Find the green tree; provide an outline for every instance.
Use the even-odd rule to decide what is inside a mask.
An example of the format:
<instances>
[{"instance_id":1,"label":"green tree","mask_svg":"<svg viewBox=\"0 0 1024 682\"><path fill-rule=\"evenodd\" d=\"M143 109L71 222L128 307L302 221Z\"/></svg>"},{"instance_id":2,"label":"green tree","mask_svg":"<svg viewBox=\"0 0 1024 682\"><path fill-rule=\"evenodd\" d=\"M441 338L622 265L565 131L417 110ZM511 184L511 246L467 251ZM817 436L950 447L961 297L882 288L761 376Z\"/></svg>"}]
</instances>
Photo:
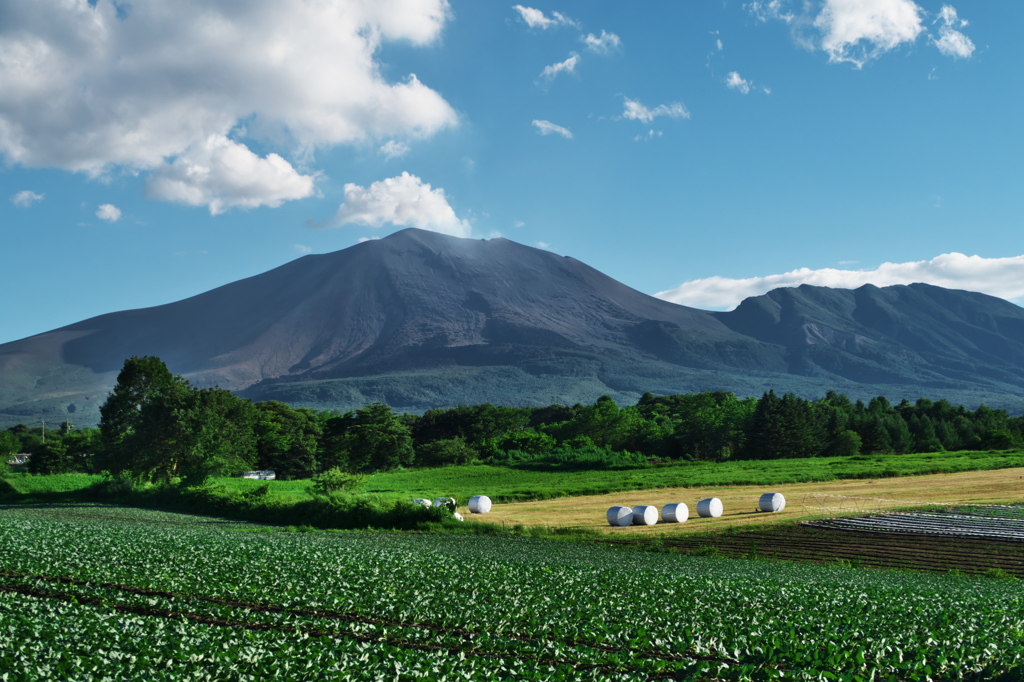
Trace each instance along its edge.
<instances>
[{"instance_id":1,"label":"green tree","mask_svg":"<svg viewBox=\"0 0 1024 682\"><path fill-rule=\"evenodd\" d=\"M480 456L478 452L467 444L464 439L458 437L451 439L445 439L431 442L416 448L416 464L427 467L435 467L465 464L475 461Z\"/></svg>"},{"instance_id":2,"label":"green tree","mask_svg":"<svg viewBox=\"0 0 1024 682\"><path fill-rule=\"evenodd\" d=\"M74 463L63 443L58 440L51 439L37 448L32 454L26 464L27 470L33 474L57 474L70 472L74 470Z\"/></svg>"},{"instance_id":3,"label":"green tree","mask_svg":"<svg viewBox=\"0 0 1024 682\"><path fill-rule=\"evenodd\" d=\"M166 394L181 391L187 384L184 378L174 376L160 359L152 356L139 357L134 356L125 361L114 388L100 409L100 426L102 449L96 463L97 468L108 471L115 476L124 471L131 471L136 468L139 447L143 446L137 435L144 419L152 420L154 416L146 411Z\"/></svg>"},{"instance_id":4,"label":"green tree","mask_svg":"<svg viewBox=\"0 0 1024 682\"><path fill-rule=\"evenodd\" d=\"M259 468L274 470L281 479L309 478L321 469L317 458L323 426L317 414L310 410L292 407L277 401L264 401L256 404L258 415L256 429Z\"/></svg>"},{"instance_id":5,"label":"green tree","mask_svg":"<svg viewBox=\"0 0 1024 682\"><path fill-rule=\"evenodd\" d=\"M171 482L179 478L188 484L199 484L211 475L235 472L253 465L255 450L254 425L255 413L251 403L219 388L193 389L183 377L173 376L159 358L133 358L126 361L114 390L101 409L100 429L103 446L99 467L116 476L125 471L138 480Z\"/></svg>"},{"instance_id":6,"label":"green tree","mask_svg":"<svg viewBox=\"0 0 1024 682\"><path fill-rule=\"evenodd\" d=\"M374 403L356 411L353 424L345 436L351 471L370 473L376 471L393 469L402 466L409 466L413 463L415 455L412 438L408 427L392 412L390 407L381 403Z\"/></svg>"}]
</instances>

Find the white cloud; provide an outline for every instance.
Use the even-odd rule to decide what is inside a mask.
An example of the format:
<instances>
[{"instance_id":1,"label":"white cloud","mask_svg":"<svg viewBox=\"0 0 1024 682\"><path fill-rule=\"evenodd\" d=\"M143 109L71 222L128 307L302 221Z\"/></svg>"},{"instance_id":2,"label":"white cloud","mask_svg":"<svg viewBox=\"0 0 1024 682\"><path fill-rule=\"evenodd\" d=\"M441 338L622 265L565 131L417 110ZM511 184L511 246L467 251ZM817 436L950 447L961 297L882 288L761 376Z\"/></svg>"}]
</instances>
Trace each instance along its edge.
<instances>
[{"instance_id":1,"label":"white cloud","mask_svg":"<svg viewBox=\"0 0 1024 682\"><path fill-rule=\"evenodd\" d=\"M763 294L778 287L793 287L805 284L838 288L855 288L869 283L878 286L923 282L948 288L976 291L1014 301L1024 300L1024 255L1004 258L984 258L954 252L941 255L931 260L900 263L885 263L873 270L850 270L830 268L815 270L803 268L782 274L740 279L713 277L685 282L677 288L657 293L657 297L681 304L705 308L732 309L745 298Z\"/></svg>"},{"instance_id":2,"label":"white cloud","mask_svg":"<svg viewBox=\"0 0 1024 682\"><path fill-rule=\"evenodd\" d=\"M743 94L748 94L751 89L751 83L743 78L735 71L729 73L725 81L729 88L738 90Z\"/></svg>"},{"instance_id":3,"label":"white cloud","mask_svg":"<svg viewBox=\"0 0 1024 682\"><path fill-rule=\"evenodd\" d=\"M550 65L545 67L540 75L547 80L553 80L559 73L575 73L575 67L579 59L578 54L572 53L569 58L561 62Z\"/></svg>"},{"instance_id":4,"label":"white cloud","mask_svg":"<svg viewBox=\"0 0 1024 682\"><path fill-rule=\"evenodd\" d=\"M647 123L651 122L655 117L665 116L671 118L690 118L690 114L683 104L679 103L663 104L657 106L653 108L649 108L637 101L626 98L624 100L624 111L621 117L631 120L638 120Z\"/></svg>"},{"instance_id":5,"label":"white cloud","mask_svg":"<svg viewBox=\"0 0 1024 682\"><path fill-rule=\"evenodd\" d=\"M743 6L760 21L765 22L771 19L779 20L789 23L794 22L797 18L795 14L784 10L782 0L754 0Z\"/></svg>"},{"instance_id":6,"label":"white cloud","mask_svg":"<svg viewBox=\"0 0 1024 682\"><path fill-rule=\"evenodd\" d=\"M521 19L531 28L537 28L546 29L564 25L577 26L577 22L567 16L557 12L553 12L550 18L546 16L543 11L533 8L520 5L516 5L513 7L519 14Z\"/></svg>"},{"instance_id":7,"label":"white cloud","mask_svg":"<svg viewBox=\"0 0 1024 682\"><path fill-rule=\"evenodd\" d=\"M966 35L955 29L966 27L968 22L959 18L955 9L949 5L943 5L936 22L943 22L939 29L939 39L932 37L932 42L942 54L955 58L969 58L975 50L975 45Z\"/></svg>"},{"instance_id":8,"label":"white cloud","mask_svg":"<svg viewBox=\"0 0 1024 682\"><path fill-rule=\"evenodd\" d=\"M121 168L140 173L161 167L214 136L238 136L242 122L250 136L283 152L311 158L315 150L341 144L361 144L394 137L421 139L458 122L451 105L411 74L396 82L385 79L376 57L384 41L405 41L419 47L436 41L451 12L447 0L337 0L330 2L307 0L176 0L133 0L129 7L113 0L4 0L0 48L0 153L10 163L34 167L53 167L97 176Z\"/></svg>"},{"instance_id":9,"label":"white cloud","mask_svg":"<svg viewBox=\"0 0 1024 682\"><path fill-rule=\"evenodd\" d=\"M857 68L903 45L914 44L922 34L945 55L957 58L970 58L975 48L973 42L959 30L967 25L951 5L943 5L933 23L940 24L937 37L929 33L924 24L926 12L912 0L755 0L743 6L760 21L779 20L789 25L798 43L812 50L821 50L827 53L831 62L852 64Z\"/></svg>"},{"instance_id":10,"label":"white cloud","mask_svg":"<svg viewBox=\"0 0 1024 682\"><path fill-rule=\"evenodd\" d=\"M619 35L602 30L600 36L595 36L592 32L580 37L581 40L589 50L602 54L606 54L611 52L620 48L622 44Z\"/></svg>"},{"instance_id":11,"label":"white cloud","mask_svg":"<svg viewBox=\"0 0 1024 682\"><path fill-rule=\"evenodd\" d=\"M573 133L568 129L545 120L533 120L532 125L536 127L540 135L557 134L569 139L573 139Z\"/></svg>"},{"instance_id":12,"label":"white cloud","mask_svg":"<svg viewBox=\"0 0 1024 682\"><path fill-rule=\"evenodd\" d=\"M11 201L16 207L23 208L27 208L44 199L45 195L41 193L37 193L30 190L25 190L18 192L11 197Z\"/></svg>"},{"instance_id":13,"label":"white cloud","mask_svg":"<svg viewBox=\"0 0 1024 682\"><path fill-rule=\"evenodd\" d=\"M471 229L469 222L458 218L448 202L443 189L432 189L430 184L423 182L419 177L404 172L399 176L375 182L367 188L348 182L344 188L344 202L339 208L332 222L336 226L347 224L357 224L378 228L386 224L414 227L460 237L470 237Z\"/></svg>"},{"instance_id":14,"label":"white cloud","mask_svg":"<svg viewBox=\"0 0 1024 682\"><path fill-rule=\"evenodd\" d=\"M379 153L389 159L391 159L403 156L410 151L409 145L395 140L389 140L378 149Z\"/></svg>"},{"instance_id":15,"label":"white cloud","mask_svg":"<svg viewBox=\"0 0 1024 682\"><path fill-rule=\"evenodd\" d=\"M549 249L551 244L543 241L541 241L534 242L538 248L545 249Z\"/></svg>"},{"instance_id":16,"label":"white cloud","mask_svg":"<svg viewBox=\"0 0 1024 682\"><path fill-rule=\"evenodd\" d=\"M300 253L304 254L308 254L312 253L312 248L306 245L300 244L293 244L293 248Z\"/></svg>"},{"instance_id":17,"label":"white cloud","mask_svg":"<svg viewBox=\"0 0 1024 682\"><path fill-rule=\"evenodd\" d=\"M640 142L649 141L659 137L663 136L663 131L649 129L647 133L643 135L639 135L639 134L634 137L634 140Z\"/></svg>"},{"instance_id":18,"label":"white cloud","mask_svg":"<svg viewBox=\"0 0 1024 682\"><path fill-rule=\"evenodd\" d=\"M824 7L814 21L814 26L822 32L820 48L829 54L829 60L833 62L849 62L861 67L866 62L894 49L904 42L914 42L923 30L920 7L910 0L826 0Z\"/></svg>"},{"instance_id":19,"label":"white cloud","mask_svg":"<svg viewBox=\"0 0 1024 682\"><path fill-rule=\"evenodd\" d=\"M218 135L211 135L204 141L191 146L171 163L158 168L147 180L146 193L148 197L194 206L206 206L212 215L217 215L233 207L252 208L263 206L277 207L285 201L304 198L313 194L315 176L301 175L283 158L273 152L264 158L260 158L243 145Z\"/></svg>"},{"instance_id":20,"label":"white cloud","mask_svg":"<svg viewBox=\"0 0 1024 682\"><path fill-rule=\"evenodd\" d=\"M100 219L110 222L116 222L121 218L122 214L121 210L114 205L110 204L104 204L99 206L95 214Z\"/></svg>"},{"instance_id":21,"label":"white cloud","mask_svg":"<svg viewBox=\"0 0 1024 682\"><path fill-rule=\"evenodd\" d=\"M377 237L361 237L357 239L358 243L364 243L370 241L378 240L381 238Z\"/></svg>"}]
</instances>

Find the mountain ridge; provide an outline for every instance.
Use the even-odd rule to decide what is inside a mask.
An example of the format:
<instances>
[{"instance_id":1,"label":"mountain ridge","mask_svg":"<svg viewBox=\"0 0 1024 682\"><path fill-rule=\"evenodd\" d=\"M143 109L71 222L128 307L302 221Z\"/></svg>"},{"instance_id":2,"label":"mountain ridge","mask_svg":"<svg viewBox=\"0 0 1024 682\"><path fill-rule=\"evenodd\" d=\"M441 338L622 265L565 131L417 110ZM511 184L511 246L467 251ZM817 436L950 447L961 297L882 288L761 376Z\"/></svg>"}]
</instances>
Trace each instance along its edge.
<instances>
[{"instance_id":1,"label":"mountain ridge","mask_svg":"<svg viewBox=\"0 0 1024 682\"><path fill-rule=\"evenodd\" d=\"M734 311L709 313L645 295L577 260L503 239L461 239L410 228L332 253L305 256L270 270L170 304L102 315L0 346L0 423L75 416L76 422L92 422L125 357L154 354L198 386L219 385L255 399L280 399L297 404L344 409L381 399L400 409L419 410L468 402L537 403L591 401L604 392L626 402L646 391L730 390L744 396L772 388L814 397L832 389L859 395L902 397L961 395L962 399L1024 409L1024 308L986 295L919 284L842 290L804 285L746 299Z\"/></svg>"}]
</instances>

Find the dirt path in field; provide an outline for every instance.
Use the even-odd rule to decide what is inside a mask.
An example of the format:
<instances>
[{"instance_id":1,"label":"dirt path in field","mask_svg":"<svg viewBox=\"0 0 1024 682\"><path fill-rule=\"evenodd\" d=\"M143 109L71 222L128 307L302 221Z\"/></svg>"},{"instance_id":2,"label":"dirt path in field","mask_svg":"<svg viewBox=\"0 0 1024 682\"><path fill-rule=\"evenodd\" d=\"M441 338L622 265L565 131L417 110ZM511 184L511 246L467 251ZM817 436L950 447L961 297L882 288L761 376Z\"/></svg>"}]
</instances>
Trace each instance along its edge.
<instances>
[{"instance_id":1,"label":"dirt path in field","mask_svg":"<svg viewBox=\"0 0 1024 682\"><path fill-rule=\"evenodd\" d=\"M472 515L461 509L469 522L477 520L512 525L588 528L618 534L675 534L691 532L706 532L755 524L778 524L812 518L867 513L904 506L909 502L936 503L1009 503L1024 500L1024 467L1000 470L879 479L790 484L769 486L731 486L692 488L666 488L520 503L496 504L488 515ZM673 502L683 502L689 506L690 520L681 524L659 523L653 526L610 527L604 515L612 505L634 506L644 504L660 507ZM780 492L786 497L786 509L777 513L756 512L759 496L767 492ZM698 518L696 511L697 501L706 497L719 497L723 502L724 514L717 518Z\"/></svg>"}]
</instances>

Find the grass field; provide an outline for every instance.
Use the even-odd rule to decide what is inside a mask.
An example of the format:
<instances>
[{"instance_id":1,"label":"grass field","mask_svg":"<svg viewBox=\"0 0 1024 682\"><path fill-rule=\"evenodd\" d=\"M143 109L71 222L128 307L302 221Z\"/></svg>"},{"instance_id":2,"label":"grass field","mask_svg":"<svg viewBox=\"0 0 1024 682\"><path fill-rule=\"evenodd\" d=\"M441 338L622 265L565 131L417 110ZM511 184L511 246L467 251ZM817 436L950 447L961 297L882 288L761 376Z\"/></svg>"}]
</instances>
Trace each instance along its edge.
<instances>
[{"instance_id":1,"label":"grass field","mask_svg":"<svg viewBox=\"0 0 1024 682\"><path fill-rule=\"evenodd\" d=\"M807 482L886 478L1024 467L1024 451L964 452L771 460L741 460L722 462L681 462L636 469L575 471L557 471L478 465L469 465L430 469L410 469L377 474L368 478L358 491L407 499L419 497L453 496L463 504L472 495L485 494L497 503L543 500L635 490L670 488L704 489L712 486L777 485ZM274 481L270 483L272 494L294 499L308 497L306 481ZM259 480L236 479L217 479L220 484L241 490L250 490L263 484Z\"/></svg>"},{"instance_id":2,"label":"grass field","mask_svg":"<svg viewBox=\"0 0 1024 682\"><path fill-rule=\"evenodd\" d=\"M0 506L0 667L6 680L74 679L219 680L309 679L356 680L694 680L1015 680L1024 675L1024 599L1015 581L650 553L520 538L363 532L303 533L196 516L91 505Z\"/></svg>"},{"instance_id":3,"label":"grass field","mask_svg":"<svg viewBox=\"0 0 1024 682\"><path fill-rule=\"evenodd\" d=\"M469 516L470 521L589 529L615 534L673 535L683 533L710 532L756 525L788 523L844 513L840 507L846 505L845 513L859 513L906 507L912 504L1012 503L1024 500L1024 468L873 479L858 479L824 482L763 485L727 485L690 488L664 488L495 505L487 516ZM613 505L633 506L647 504L660 507L672 502L682 502L688 504L691 519L681 524L660 523L652 526L610 527L604 514ZM769 514L756 511L759 496L766 492L779 492L786 496L787 504L783 511ZM723 501L724 514L717 518L698 518L696 511L697 500L706 497L718 497ZM835 498L821 498L825 495L839 496Z\"/></svg>"}]
</instances>

